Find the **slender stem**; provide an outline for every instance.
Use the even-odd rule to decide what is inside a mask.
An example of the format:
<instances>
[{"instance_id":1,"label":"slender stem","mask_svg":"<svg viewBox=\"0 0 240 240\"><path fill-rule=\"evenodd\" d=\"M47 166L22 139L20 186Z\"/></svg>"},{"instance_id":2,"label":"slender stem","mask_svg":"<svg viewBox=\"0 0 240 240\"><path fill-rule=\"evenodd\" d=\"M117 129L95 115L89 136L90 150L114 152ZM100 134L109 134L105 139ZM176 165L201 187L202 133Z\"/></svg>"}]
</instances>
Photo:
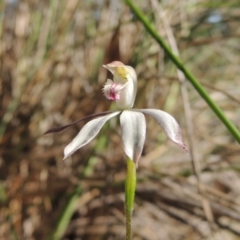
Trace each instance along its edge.
<instances>
[{"instance_id":1,"label":"slender stem","mask_svg":"<svg viewBox=\"0 0 240 240\"><path fill-rule=\"evenodd\" d=\"M140 9L136 7L132 1L133 0L125 0L126 3L131 9L141 22L149 33L158 43L165 51L176 66L183 72L186 77L204 100L206 101L209 106L214 112L231 133L236 140L240 143L240 132L235 126L225 115L215 102L212 100L207 92L204 88L195 77L184 65L181 61L180 58L175 55L168 46L148 20Z\"/></svg>"},{"instance_id":2,"label":"slender stem","mask_svg":"<svg viewBox=\"0 0 240 240\"><path fill-rule=\"evenodd\" d=\"M131 240L132 236L132 226L131 222L132 218L132 214L134 207L134 203L136 184L136 167L135 163L132 160L128 158L127 161L127 173L125 185L125 204L126 224L126 240Z\"/></svg>"}]
</instances>

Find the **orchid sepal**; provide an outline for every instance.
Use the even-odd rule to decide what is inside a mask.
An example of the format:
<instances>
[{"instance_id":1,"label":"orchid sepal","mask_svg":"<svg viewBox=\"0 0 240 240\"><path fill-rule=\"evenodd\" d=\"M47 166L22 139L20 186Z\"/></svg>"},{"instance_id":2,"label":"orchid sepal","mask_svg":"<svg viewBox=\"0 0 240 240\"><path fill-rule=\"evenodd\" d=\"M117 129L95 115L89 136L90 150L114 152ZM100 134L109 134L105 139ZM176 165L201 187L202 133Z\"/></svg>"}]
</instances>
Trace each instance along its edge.
<instances>
[{"instance_id":1,"label":"orchid sepal","mask_svg":"<svg viewBox=\"0 0 240 240\"><path fill-rule=\"evenodd\" d=\"M135 162L136 166L138 165L138 162L142 152L145 140L146 134L146 125L145 116L141 113L128 110L124 110L121 114L120 117L120 121L122 132L122 139L124 147L124 150L126 154L129 158Z\"/></svg>"},{"instance_id":2,"label":"orchid sepal","mask_svg":"<svg viewBox=\"0 0 240 240\"><path fill-rule=\"evenodd\" d=\"M151 115L158 123L164 130L167 135L169 139L188 152L188 150L187 146L183 143L181 131L180 127L176 120L171 115L164 111L156 109L132 109L132 110L137 112L141 112L145 114Z\"/></svg>"},{"instance_id":3,"label":"orchid sepal","mask_svg":"<svg viewBox=\"0 0 240 240\"><path fill-rule=\"evenodd\" d=\"M119 114L120 112L121 111L117 111L107 115L94 119L90 121L85 125L84 126L75 138L65 147L64 152L64 159L68 158L70 156L76 151L90 142L99 132L105 123L111 118Z\"/></svg>"}]
</instances>

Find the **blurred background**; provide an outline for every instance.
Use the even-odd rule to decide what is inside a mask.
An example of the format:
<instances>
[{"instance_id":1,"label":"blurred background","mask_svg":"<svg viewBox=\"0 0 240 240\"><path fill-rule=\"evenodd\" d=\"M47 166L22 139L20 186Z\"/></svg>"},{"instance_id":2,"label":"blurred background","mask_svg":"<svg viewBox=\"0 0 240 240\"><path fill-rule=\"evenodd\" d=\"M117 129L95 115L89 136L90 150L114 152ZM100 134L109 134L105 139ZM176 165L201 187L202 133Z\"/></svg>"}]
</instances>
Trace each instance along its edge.
<instances>
[{"instance_id":1,"label":"blurred background","mask_svg":"<svg viewBox=\"0 0 240 240\"><path fill-rule=\"evenodd\" d=\"M0 78L0 239L125 239L124 184L126 170L126 161L122 146L118 118L113 119L107 123L95 139L68 159L63 161L63 150L86 122L82 122L57 133L42 135L50 128L67 124L90 114L116 109L115 104L104 98L101 88L109 75L101 65L115 60L119 60L135 68L138 75L138 91L135 108L156 108L166 111L176 118L181 127L184 140L192 151L188 154L170 141L153 118L147 118L147 136L142 157L137 172L138 180L133 218L133 239L172 240L218 239L229 240L240 239L240 146L188 81L183 78L169 58L144 28L125 2L112 0L71 0L67 1L49 0L1 0L0 5L0 53L1 57ZM240 129L240 2L236 0L222 1L192 0L134 1L174 51L178 51L183 62L197 78L233 123Z\"/></svg>"}]
</instances>

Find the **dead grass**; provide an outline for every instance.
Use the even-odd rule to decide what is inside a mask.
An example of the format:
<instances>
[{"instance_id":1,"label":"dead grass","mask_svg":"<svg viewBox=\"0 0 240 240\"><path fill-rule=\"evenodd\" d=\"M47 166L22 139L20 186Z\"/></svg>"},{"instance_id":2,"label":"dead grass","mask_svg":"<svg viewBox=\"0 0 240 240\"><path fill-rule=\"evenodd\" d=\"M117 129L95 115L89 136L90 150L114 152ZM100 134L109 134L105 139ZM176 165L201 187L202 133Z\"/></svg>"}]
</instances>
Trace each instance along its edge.
<instances>
[{"instance_id":1,"label":"dead grass","mask_svg":"<svg viewBox=\"0 0 240 240\"><path fill-rule=\"evenodd\" d=\"M120 60L134 67L139 75L139 88L135 106L141 108L149 107L163 109L175 117L181 125L184 137L188 143L181 92L175 68L159 47L121 1L40 1L20 0L13 3L9 1L0 3L1 15L1 35L0 130L1 136L0 155L0 239L46 239L51 233L67 201L67 197L79 185L82 190L74 214L62 239L124 239L125 230L124 219L124 182L126 169L117 120L114 120L104 128L96 139L79 151L70 159L62 161L64 147L77 133L84 123L69 128L60 133L41 136L47 129L74 121L84 116L114 108L102 95L101 88L107 77L106 72L100 65L113 60ZM221 123L193 88L187 83L194 132L196 159L201 164L201 178L205 188L205 197L209 203L214 219L212 225L206 219L206 214L202 209L201 200L203 196L198 191L196 177L192 169L190 155L186 154L168 141L160 128L153 119L147 118L147 139L138 170L138 179L134 217L133 221L134 239L188 240L207 239L240 239L240 171L239 146ZM216 6L209 9L209 1L171 1L162 5L177 42L181 58L207 89L212 97L235 124L240 129L240 97L239 70L240 58L238 53L240 32L239 23L240 5L233 0L228 2L238 6L234 8ZM139 5L150 18L156 23L159 33L167 39L165 29L154 17L152 5L145 1L139 1ZM215 19L223 18L218 22L212 23L210 19L213 15Z\"/></svg>"}]
</instances>

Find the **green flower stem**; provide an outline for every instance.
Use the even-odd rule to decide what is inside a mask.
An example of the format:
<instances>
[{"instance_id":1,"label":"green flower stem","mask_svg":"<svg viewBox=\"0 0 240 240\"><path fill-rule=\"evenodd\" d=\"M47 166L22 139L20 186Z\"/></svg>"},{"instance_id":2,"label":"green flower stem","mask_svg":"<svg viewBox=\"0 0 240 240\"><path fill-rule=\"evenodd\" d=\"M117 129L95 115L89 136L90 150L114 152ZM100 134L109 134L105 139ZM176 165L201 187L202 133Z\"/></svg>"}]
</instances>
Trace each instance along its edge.
<instances>
[{"instance_id":1,"label":"green flower stem","mask_svg":"<svg viewBox=\"0 0 240 240\"><path fill-rule=\"evenodd\" d=\"M144 15L142 11L134 5L134 3L130 0L125 0L126 3L131 9L134 13L139 19L149 33L158 43L165 51L167 53L169 57L180 70L184 73L186 78L190 81L193 86L204 100L206 101L209 106L214 112L231 133L236 140L240 143L240 132L235 126L225 115L222 111L210 97L206 90L204 88L198 81L195 77L184 65L181 61L180 58L175 55L168 46L148 20Z\"/></svg>"},{"instance_id":2,"label":"green flower stem","mask_svg":"<svg viewBox=\"0 0 240 240\"><path fill-rule=\"evenodd\" d=\"M125 185L125 205L126 223L126 240L131 240L132 234L132 225L131 227L132 214L134 207L134 201L136 185L136 166L134 162L130 159L128 157L127 162L127 173Z\"/></svg>"}]
</instances>

